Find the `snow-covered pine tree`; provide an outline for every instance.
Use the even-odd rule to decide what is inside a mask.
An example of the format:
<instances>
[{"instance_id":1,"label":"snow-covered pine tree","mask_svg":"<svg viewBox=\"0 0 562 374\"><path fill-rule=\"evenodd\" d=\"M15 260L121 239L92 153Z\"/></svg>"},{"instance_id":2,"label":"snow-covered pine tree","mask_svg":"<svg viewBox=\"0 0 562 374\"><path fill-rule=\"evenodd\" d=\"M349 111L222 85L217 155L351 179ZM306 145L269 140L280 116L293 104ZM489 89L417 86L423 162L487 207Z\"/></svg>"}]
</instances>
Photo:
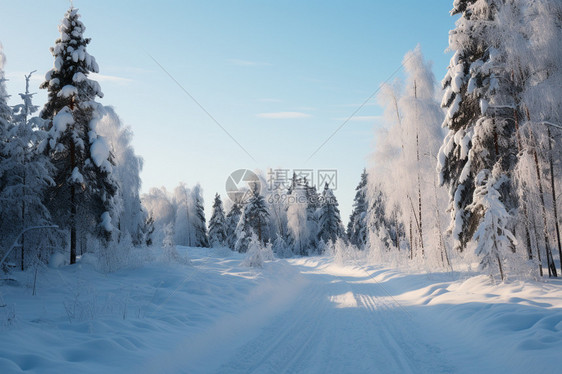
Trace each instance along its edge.
<instances>
[{"instance_id":1,"label":"snow-covered pine tree","mask_svg":"<svg viewBox=\"0 0 562 374\"><path fill-rule=\"evenodd\" d=\"M9 96L6 89L6 81L4 69L6 58L3 49L2 44L0 44L0 191L4 191L7 185L7 180L8 175L7 171L11 168L8 152L8 144L9 135L13 126L12 119L12 111L8 104ZM8 228L7 223L13 221L8 221L9 214L4 207L4 203L3 200L0 204L0 244L3 248L12 244L8 242L11 241L10 234L6 231Z\"/></svg>"},{"instance_id":2,"label":"snow-covered pine tree","mask_svg":"<svg viewBox=\"0 0 562 374\"><path fill-rule=\"evenodd\" d=\"M368 187L367 191L369 204L367 215L368 230L367 233L367 244L370 248L370 250L379 252L394 249L399 250L403 247L402 243L406 242L406 237L405 228L402 222L398 218L398 207L388 208L386 205L389 200L385 195L380 184L375 181L371 181L373 173L368 174ZM383 248L378 246L379 243L384 244Z\"/></svg>"},{"instance_id":3,"label":"snow-covered pine tree","mask_svg":"<svg viewBox=\"0 0 562 374\"><path fill-rule=\"evenodd\" d=\"M0 168L6 170L4 177L6 185L0 192L0 213L3 218L0 223L0 232L13 239L26 227L45 225L50 222L50 214L44 203L44 194L47 188L55 183L51 178L53 167L48 157L38 147L47 136L43 128L43 121L39 118L30 116L38 110L32 103L33 94L29 92L29 83L31 73L26 76L26 92L19 95L24 103L14 106L13 111L14 124L8 134L8 140L5 144L8 158L2 161ZM44 236L46 232L31 232L23 235L20 240L22 244L21 249L20 264L23 271L27 263L25 257L35 258L39 254L41 240L36 240ZM25 241L31 236L35 245L33 248Z\"/></svg>"},{"instance_id":4,"label":"snow-covered pine tree","mask_svg":"<svg viewBox=\"0 0 562 374\"><path fill-rule=\"evenodd\" d=\"M472 204L476 187L476 176L483 170L499 170L505 177L498 175L497 180L502 182L501 186L496 185L500 195L500 201L508 211L516 207L511 179L507 177L514 168L517 149L515 141L515 122L513 116L512 83L505 77L509 75L505 68L505 55L495 37L499 30L495 17L500 8L511 4L498 0L455 0L452 15L462 15L450 35L450 49L455 51L443 82L444 95L441 105L448 110L443 126L449 129L438 156L438 167L441 183L449 187L451 222L449 229L452 233L456 248L462 251L473 238L474 233L486 214L485 210L473 210L466 208Z\"/></svg>"},{"instance_id":5,"label":"snow-covered pine tree","mask_svg":"<svg viewBox=\"0 0 562 374\"><path fill-rule=\"evenodd\" d=\"M345 231L341 219L337 200L329 186L326 182L322 195L319 217L319 223L318 240L322 239L327 245L330 242L334 243L339 238L345 238Z\"/></svg>"},{"instance_id":6,"label":"snow-covered pine tree","mask_svg":"<svg viewBox=\"0 0 562 374\"><path fill-rule=\"evenodd\" d=\"M6 81L4 67L6 60L2 44L0 44L0 189L4 188L6 184L5 180L7 168L2 169L2 164L8 157L6 148L8 143L9 133L13 125L12 120L12 111L8 104L9 96L6 89Z\"/></svg>"},{"instance_id":7,"label":"snow-covered pine tree","mask_svg":"<svg viewBox=\"0 0 562 374\"><path fill-rule=\"evenodd\" d=\"M224 212L223 205L219 194L217 193L215 196L214 202L212 207L213 209L212 215L209 221L209 239L210 245L214 247L218 246L220 247L225 246L227 241L226 224L226 218Z\"/></svg>"},{"instance_id":8,"label":"snow-covered pine tree","mask_svg":"<svg viewBox=\"0 0 562 374\"><path fill-rule=\"evenodd\" d=\"M268 240L269 234L266 229L268 225L269 216L270 217L264 197L260 194L259 187L255 182L251 186L251 195L244 207L244 208L237 226L235 235L237 239L235 249L240 252L246 252L248 248L249 242L253 234L256 235L260 243L264 243Z\"/></svg>"},{"instance_id":9,"label":"snow-covered pine tree","mask_svg":"<svg viewBox=\"0 0 562 374\"><path fill-rule=\"evenodd\" d=\"M293 253L291 249L287 244L284 238L278 233L277 233L275 241L273 242L272 249L275 254L280 258L286 258L290 257L294 254Z\"/></svg>"},{"instance_id":10,"label":"snow-covered pine tree","mask_svg":"<svg viewBox=\"0 0 562 374\"><path fill-rule=\"evenodd\" d=\"M110 240L114 229L111 219L112 201L118 187L111 174L113 161L107 142L91 128L92 120L100 116L101 105L94 100L103 96L99 84L88 78L89 72L99 72L97 61L85 50L91 39L83 37L85 29L77 9L71 7L65 15L59 28L61 34L50 51L55 58L54 67L45 75L45 81L40 87L48 90L48 100L41 113L41 117L49 122L49 137L47 149L55 169L54 179L55 187L50 189L48 200L51 213L61 227L67 228L70 232L70 263L75 263L79 241L84 245L87 234L92 234L105 240Z\"/></svg>"},{"instance_id":11,"label":"snow-covered pine tree","mask_svg":"<svg viewBox=\"0 0 562 374\"><path fill-rule=\"evenodd\" d=\"M204 210L204 203L201 188L198 183L192 190L192 207L193 212L192 217L192 225L194 229L194 241L192 245L196 247L209 247L209 242L207 234L207 227L205 215Z\"/></svg>"},{"instance_id":12,"label":"snow-covered pine tree","mask_svg":"<svg viewBox=\"0 0 562 374\"><path fill-rule=\"evenodd\" d=\"M473 203L466 208L476 213L483 212L483 217L478 226L474 235L474 239L477 243L476 252L481 258L480 265L482 269L489 269L492 274L492 269L497 264L502 281L506 278L502 263L513 247L517 242L514 236L508 227L511 218L505 208L505 206L501 201L501 197L498 188L505 182L496 179L495 171L491 173L487 170L482 170L478 175L476 179L477 186L475 190ZM499 178L507 178L501 171Z\"/></svg>"},{"instance_id":13,"label":"snow-covered pine tree","mask_svg":"<svg viewBox=\"0 0 562 374\"><path fill-rule=\"evenodd\" d=\"M310 250L314 250L318 252L318 244L317 235L319 228L319 218L320 196L315 185L310 185L306 179L305 182L305 187L307 208L306 211L307 215L307 219L309 243L308 243Z\"/></svg>"},{"instance_id":14,"label":"snow-covered pine tree","mask_svg":"<svg viewBox=\"0 0 562 374\"><path fill-rule=\"evenodd\" d=\"M366 243L367 237L367 211L368 207L367 194L367 173L365 168L362 173L360 181L356 189L356 193L353 204L353 210L351 214L347 228L347 236L350 243L358 248L363 249Z\"/></svg>"},{"instance_id":15,"label":"snow-covered pine tree","mask_svg":"<svg viewBox=\"0 0 562 374\"><path fill-rule=\"evenodd\" d=\"M242 214L242 205L237 202L233 202L233 203L226 217L226 235L227 239L226 243L228 247L234 250L237 240L236 234L236 230Z\"/></svg>"}]
</instances>

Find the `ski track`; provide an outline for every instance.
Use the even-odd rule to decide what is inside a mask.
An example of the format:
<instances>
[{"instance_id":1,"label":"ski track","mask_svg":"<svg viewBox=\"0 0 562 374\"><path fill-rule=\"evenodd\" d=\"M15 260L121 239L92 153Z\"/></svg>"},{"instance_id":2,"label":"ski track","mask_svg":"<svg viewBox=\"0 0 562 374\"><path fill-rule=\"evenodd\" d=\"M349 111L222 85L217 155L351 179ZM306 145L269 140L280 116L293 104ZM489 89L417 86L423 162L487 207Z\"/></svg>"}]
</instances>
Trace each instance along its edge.
<instances>
[{"instance_id":1,"label":"ski track","mask_svg":"<svg viewBox=\"0 0 562 374\"><path fill-rule=\"evenodd\" d=\"M319 265L307 260L289 260L309 282L288 310L274 317L264 326L258 336L246 342L218 368L217 373L391 373L421 373L452 372L456 371L448 362L439 348L424 342L423 336L412 317L394 300L386 296L386 290L365 271L365 277L339 274L331 272L332 267L328 266L319 271L313 267Z\"/></svg>"}]
</instances>

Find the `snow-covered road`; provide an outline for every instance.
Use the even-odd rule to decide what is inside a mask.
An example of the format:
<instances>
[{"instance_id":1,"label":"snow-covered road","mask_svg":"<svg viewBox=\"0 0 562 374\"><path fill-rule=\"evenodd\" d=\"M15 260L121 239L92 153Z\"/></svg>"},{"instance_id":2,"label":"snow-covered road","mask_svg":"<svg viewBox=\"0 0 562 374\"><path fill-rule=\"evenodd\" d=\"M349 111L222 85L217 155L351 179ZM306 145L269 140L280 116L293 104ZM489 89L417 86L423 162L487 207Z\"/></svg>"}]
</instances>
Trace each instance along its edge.
<instances>
[{"instance_id":1,"label":"snow-covered road","mask_svg":"<svg viewBox=\"0 0 562 374\"><path fill-rule=\"evenodd\" d=\"M431 373L452 371L440 348L427 343L409 312L400 306L379 283L375 281L367 271L349 270L335 266L320 266L315 260L299 259L286 262L287 266L293 266L307 282L288 310L273 316L264 323L257 335L249 339L221 364L217 372L226 373Z\"/></svg>"},{"instance_id":2,"label":"snow-covered road","mask_svg":"<svg viewBox=\"0 0 562 374\"><path fill-rule=\"evenodd\" d=\"M14 273L15 281L0 287L0 292L5 306L0 309L0 373L187 373L500 373L560 372L558 365L562 340L562 283L554 280L548 282L514 281L494 285L487 276L465 273L406 273L379 266L367 265L361 260L339 264L329 257L297 258L267 262L262 270L242 267L243 255L227 251L180 247L180 255L189 255L191 261L162 258L156 248L151 261L109 274L99 273L87 260L77 265L45 270L39 274L36 297L29 287L34 273Z\"/></svg>"}]
</instances>

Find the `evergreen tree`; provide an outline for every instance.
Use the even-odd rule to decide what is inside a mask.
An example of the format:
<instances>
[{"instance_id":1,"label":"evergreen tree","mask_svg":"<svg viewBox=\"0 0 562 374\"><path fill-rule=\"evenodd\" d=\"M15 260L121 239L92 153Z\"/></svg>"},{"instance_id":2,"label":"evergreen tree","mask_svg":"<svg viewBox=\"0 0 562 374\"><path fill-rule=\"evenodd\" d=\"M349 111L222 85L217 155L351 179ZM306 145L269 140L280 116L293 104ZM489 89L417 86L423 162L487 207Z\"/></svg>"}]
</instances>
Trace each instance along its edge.
<instances>
[{"instance_id":1,"label":"evergreen tree","mask_svg":"<svg viewBox=\"0 0 562 374\"><path fill-rule=\"evenodd\" d=\"M341 221L339 208L338 207L338 202L328 184L326 183L322 194L319 219L319 225L318 240L322 239L327 244L330 242L334 243L339 238L344 238L345 232Z\"/></svg>"},{"instance_id":2,"label":"evergreen tree","mask_svg":"<svg viewBox=\"0 0 562 374\"><path fill-rule=\"evenodd\" d=\"M8 143L10 130L13 126L12 119L12 111L8 104L9 94L8 96L5 84L7 80L5 77L4 66L6 60L2 45L0 43L0 189L3 189L7 183L5 180L7 167L2 168L4 161L8 159L7 145Z\"/></svg>"},{"instance_id":3,"label":"evergreen tree","mask_svg":"<svg viewBox=\"0 0 562 374\"><path fill-rule=\"evenodd\" d=\"M500 194L496 188L505 182L496 179L496 176L484 169L477 177L476 181L478 185L475 191L473 203L467 208L473 211L484 211L484 216L477 229L474 236L477 243L476 253L481 256L481 264L482 269L494 267L494 263L497 264L502 281L505 277L502 262L506 255L517 242L514 236L507 227L510 217L503 204L500 200ZM506 178L502 176L499 178Z\"/></svg>"},{"instance_id":4,"label":"evergreen tree","mask_svg":"<svg viewBox=\"0 0 562 374\"><path fill-rule=\"evenodd\" d=\"M204 204L202 196L201 189L200 185L196 185L192 192L192 197L194 213L192 216L192 223L194 230L194 242L192 245L196 247L209 247L209 242L207 234L207 228L205 216L204 211Z\"/></svg>"},{"instance_id":5,"label":"evergreen tree","mask_svg":"<svg viewBox=\"0 0 562 374\"><path fill-rule=\"evenodd\" d=\"M237 239L236 234L236 230L242 214L242 206L240 203L234 202L229 211L226 217L226 239L227 237L226 243L229 248L234 249L236 244Z\"/></svg>"},{"instance_id":6,"label":"evergreen tree","mask_svg":"<svg viewBox=\"0 0 562 374\"><path fill-rule=\"evenodd\" d=\"M347 228L347 237L351 244L356 246L361 249L365 246L367 238L367 212L368 208L367 195L367 174L364 168L359 184L356 188L356 194L354 199L353 208Z\"/></svg>"},{"instance_id":7,"label":"evergreen tree","mask_svg":"<svg viewBox=\"0 0 562 374\"><path fill-rule=\"evenodd\" d=\"M226 245L227 241L226 224L226 218L224 212L223 205L219 194L217 192L213 205L213 212L209 222L209 241L212 246L222 246Z\"/></svg>"},{"instance_id":8,"label":"evergreen tree","mask_svg":"<svg viewBox=\"0 0 562 374\"><path fill-rule=\"evenodd\" d=\"M315 185L309 186L308 181L305 180L305 185L306 201L307 205L306 210L307 217L308 235L309 241L308 245L310 249L318 249L318 244L317 235L319 228L319 218L320 196L317 190Z\"/></svg>"},{"instance_id":9,"label":"evergreen tree","mask_svg":"<svg viewBox=\"0 0 562 374\"><path fill-rule=\"evenodd\" d=\"M287 244L284 238L278 233L277 234L276 238L273 243L272 248L273 252L280 258L286 258L290 257L294 254L293 253L291 249Z\"/></svg>"},{"instance_id":10,"label":"evergreen tree","mask_svg":"<svg viewBox=\"0 0 562 374\"><path fill-rule=\"evenodd\" d=\"M142 236L143 240L142 243L146 245L148 247L152 246L153 242L153 234L155 230L154 223L154 218L152 214L150 213L151 214L146 214L146 219L143 226L142 231Z\"/></svg>"},{"instance_id":11,"label":"evergreen tree","mask_svg":"<svg viewBox=\"0 0 562 374\"><path fill-rule=\"evenodd\" d=\"M16 237L24 228L49 224L50 219L50 213L43 203L45 190L54 183L51 178L53 168L49 159L38 148L39 144L45 139L46 134L42 127L42 119L35 117L30 117L38 108L31 103L33 94L29 92L29 81L31 74L26 77L26 91L21 96L23 103L14 107L13 119L15 123L11 128L8 135L8 140L5 144L6 148L7 158L0 162L0 169L5 170L5 186L0 192L0 218L0 232L12 238ZM37 233L32 232L23 235L21 239L21 269L24 270L26 253L34 256L39 249L35 246L33 254L26 242L27 236L33 236L37 239L39 234L44 236L45 232ZM33 240L34 244L40 244L37 240Z\"/></svg>"},{"instance_id":12,"label":"evergreen tree","mask_svg":"<svg viewBox=\"0 0 562 374\"><path fill-rule=\"evenodd\" d=\"M255 234L259 242L263 245L268 239L268 233L266 229L268 225L269 214L264 197L260 194L258 185L254 183L251 187L251 195L245 206L236 229L236 235L237 241L235 247L236 250L240 252L246 252L251 238Z\"/></svg>"},{"instance_id":13,"label":"evergreen tree","mask_svg":"<svg viewBox=\"0 0 562 374\"><path fill-rule=\"evenodd\" d=\"M515 122L513 116L512 86L508 78L509 73L505 68L505 54L495 39L498 29L496 14L505 2L498 0L479 1L469 0L456 0L454 4L453 15L460 14L461 16L450 36L450 49L455 51L443 83L444 93L442 106L448 110L443 126L450 129L439 152L438 163L441 184L446 184L449 188L451 220L450 230L455 241L455 247L462 251L473 237L474 233L486 214L485 208L478 210L467 209L472 204L476 187L476 176L482 171L495 169L506 177L498 176L498 181L502 181L502 186L496 186L500 196L500 201L508 211L516 207L511 180L508 176L514 167L516 148L514 140Z\"/></svg>"},{"instance_id":14,"label":"evergreen tree","mask_svg":"<svg viewBox=\"0 0 562 374\"><path fill-rule=\"evenodd\" d=\"M91 126L92 120L100 116L101 105L94 100L103 96L99 84L87 77L90 72L99 72L98 66L94 58L86 52L86 47L91 40L83 37L85 28L79 17L78 10L72 7L66 13L59 28L61 35L50 50L55 58L54 68L46 74L45 81L40 87L48 90L48 100L41 113L41 117L49 122L49 137L47 149L56 170L54 175L55 187L50 189L48 198L51 212L58 221L60 226L70 229L70 264L75 263L76 259L78 242L85 244L85 234L93 234L107 241L111 238L113 227L111 222L112 200L117 190L117 186L111 175L112 169L112 159L107 142Z\"/></svg>"}]
</instances>

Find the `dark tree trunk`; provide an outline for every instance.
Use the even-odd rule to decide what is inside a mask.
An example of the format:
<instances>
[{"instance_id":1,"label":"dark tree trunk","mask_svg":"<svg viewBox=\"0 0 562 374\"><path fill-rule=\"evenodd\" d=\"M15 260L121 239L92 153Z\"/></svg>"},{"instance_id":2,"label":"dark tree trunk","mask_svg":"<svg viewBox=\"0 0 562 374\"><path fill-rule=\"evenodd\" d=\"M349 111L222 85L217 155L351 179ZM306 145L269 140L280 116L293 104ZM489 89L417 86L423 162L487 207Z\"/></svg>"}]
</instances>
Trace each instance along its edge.
<instances>
[{"instance_id":1,"label":"dark tree trunk","mask_svg":"<svg viewBox=\"0 0 562 374\"><path fill-rule=\"evenodd\" d=\"M557 272L552 257L552 251L550 245L548 233L546 209L540 169L536 147L536 142L535 141L534 158L537 177L537 181L539 189L539 195L541 203L542 209L542 213L544 230L545 244L545 248L547 260L547 264L549 272L549 276L557 277Z\"/></svg>"},{"instance_id":2,"label":"dark tree trunk","mask_svg":"<svg viewBox=\"0 0 562 374\"><path fill-rule=\"evenodd\" d=\"M560 236L560 231L558 219L557 206L557 199L554 178L553 156L552 151L552 143L551 132L549 127L547 127L548 136L549 152L549 161L551 181L551 189L553 201L553 205L555 226L557 238L557 242L559 254L559 259L561 266L562 270L562 248Z\"/></svg>"},{"instance_id":3,"label":"dark tree trunk","mask_svg":"<svg viewBox=\"0 0 562 374\"><path fill-rule=\"evenodd\" d=\"M73 181L70 186L70 223L71 229L70 252L70 264L76 264L77 236L76 208L76 187ZM73 172L76 165L76 161L75 148L74 140L72 138L71 145L70 155L71 159L71 173Z\"/></svg>"}]
</instances>

